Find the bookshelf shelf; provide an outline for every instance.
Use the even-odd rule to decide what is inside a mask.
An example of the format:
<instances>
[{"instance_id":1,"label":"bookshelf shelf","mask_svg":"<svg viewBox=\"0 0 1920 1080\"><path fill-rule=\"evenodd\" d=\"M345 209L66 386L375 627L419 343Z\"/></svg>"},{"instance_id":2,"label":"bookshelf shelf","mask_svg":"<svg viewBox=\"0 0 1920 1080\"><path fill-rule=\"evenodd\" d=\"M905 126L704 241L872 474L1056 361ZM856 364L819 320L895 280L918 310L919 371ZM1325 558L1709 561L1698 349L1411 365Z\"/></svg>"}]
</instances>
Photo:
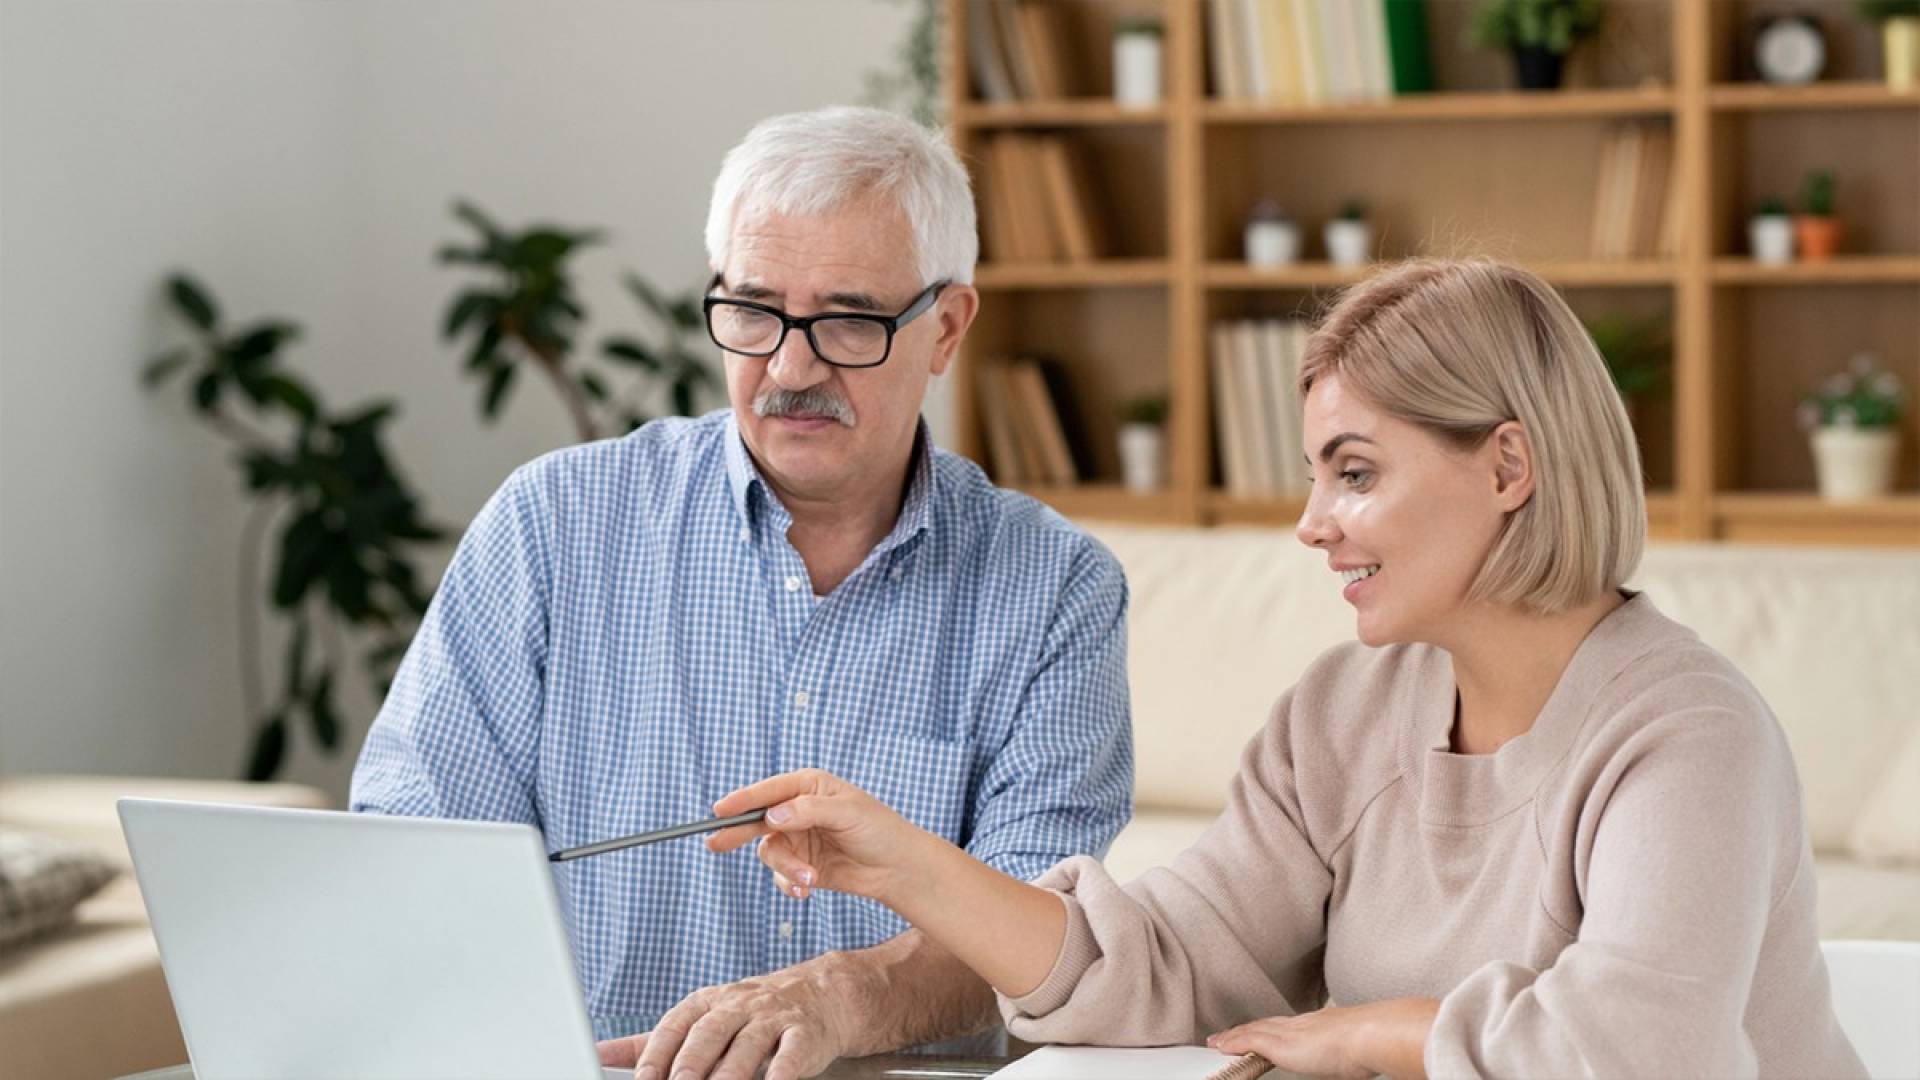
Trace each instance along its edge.
<instances>
[{"instance_id":1,"label":"bookshelf shelf","mask_svg":"<svg viewBox=\"0 0 1920 1080\"><path fill-rule=\"evenodd\" d=\"M1168 261L1156 259L1111 259L1090 262L1046 263L981 263L976 269L975 286L983 290L1046 289L1115 286L1125 287L1165 285L1171 278L1172 270Z\"/></svg>"},{"instance_id":2,"label":"bookshelf shelf","mask_svg":"<svg viewBox=\"0 0 1920 1080\"><path fill-rule=\"evenodd\" d=\"M1345 287L1364 279L1370 268L1341 268L1320 262L1275 269L1252 267L1243 263L1219 261L1207 263L1202 275L1208 288L1237 290L1258 289L1295 290ZM1562 287L1614 287L1671 286L1679 276L1679 267L1672 262L1651 260L1619 260L1615 261L1537 261L1526 264L1550 282Z\"/></svg>"},{"instance_id":3,"label":"bookshelf shelf","mask_svg":"<svg viewBox=\"0 0 1920 1080\"><path fill-rule=\"evenodd\" d=\"M953 120L957 126L975 129L1079 127L1106 126L1148 126L1165 124L1170 114L1166 106L1146 108L1119 106L1109 99L1069 99L997 104L972 104L956 109Z\"/></svg>"},{"instance_id":4,"label":"bookshelf shelf","mask_svg":"<svg viewBox=\"0 0 1920 1080\"><path fill-rule=\"evenodd\" d=\"M1717 84L1708 90L1708 102L1711 108L1722 111L1853 110L1871 109L1920 110L1920 92L1901 92L1890 89L1884 82L1863 82L1818 83L1794 87L1744 83Z\"/></svg>"},{"instance_id":5,"label":"bookshelf shelf","mask_svg":"<svg viewBox=\"0 0 1920 1080\"><path fill-rule=\"evenodd\" d=\"M1210 124L1406 123L1425 121L1485 121L1550 120L1574 117L1623 118L1672 115L1677 100L1671 89L1624 89L1572 90L1555 93L1479 92L1434 93L1381 100L1310 106L1285 106L1210 100L1200 106L1201 119Z\"/></svg>"},{"instance_id":6,"label":"bookshelf shelf","mask_svg":"<svg viewBox=\"0 0 1920 1080\"><path fill-rule=\"evenodd\" d=\"M1796 286L1816 284L1920 284L1920 256L1898 255L1855 255L1817 262L1796 262L1783 265L1762 264L1746 258L1726 258L1714 260L1711 270L1712 279L1718 284L1756 286Z\"/></svg>"},{"instance_id":7,"label":"bookshelf shelf","mask_svg":"<svg viewBox=\"0 0 1920 1080\"><path fill-rule=\"evenodd\" d=\"M1249 461L1282 461L1285 373L1300 339L1260 328L1297 320L1370 272L1325 263L1320 226L1351 200L1368 205L1378 258L1483 253L1523 263L1563 290L1582 320L1658 320L1671 330L1670 393L1630 403L1647 473L1649 533L1662 540L1920 545L1920 419L1907 417L1893 498L1837 505L1813 496L1814 462L1794 414L1802 396L1864 351L1920 391L1920 92L1899 94L1878 81L1879 35L1841 0L1814 0L1834 40L1828 82L1792 88L1737 81L1750 27L1773 0L1640 0L1607 4L1612 30L1581 48L1569 90L1513 92L1508 57L1465 44L1472 4L1425 0L1431 81L1401 82L1406 37L1387 26L1390 85L1435 86L1434 92L1382 97L1375 52L1340 73L1302 37L1236 34L1220 13L1242 10L1237 0L945 0L947 99L956 148L975 170L985 236L1024 215L994 199L996 148L1006 139L1063 142L1086 179L1091 261L982 263L977 279L988 298L964 348L976 368L1034 358L1063 379L1059 411L1078 415L1077 484L1026 489L1070 516L1188 525L1293 526L1305 499L1232 494L1293 487L1248 480ZM1762 267L1745 256L1748 218L1763 198L1794 196L1811 170L1834 172L1847 254L1826 262ZM1043 7L1027 30L1050 20L1061 88L1050 97L989 85L992 34L972 13ZM1117 436L1123 405L1150 393L1168 397L1166 491L1141 497L1120 487ZM1114 25L1145 16L1163 23L1163 103L1145 110L1108 101ZM1306 263L1259 270L1242 261L1249 208L1272 198L1301 226ZM987 462L989 434L1007 444L1002 396L966 377L955 382L958 449ZM1368 49L1381 43L1360 3L1334 10Z\"/></svg>"}]
</instances>

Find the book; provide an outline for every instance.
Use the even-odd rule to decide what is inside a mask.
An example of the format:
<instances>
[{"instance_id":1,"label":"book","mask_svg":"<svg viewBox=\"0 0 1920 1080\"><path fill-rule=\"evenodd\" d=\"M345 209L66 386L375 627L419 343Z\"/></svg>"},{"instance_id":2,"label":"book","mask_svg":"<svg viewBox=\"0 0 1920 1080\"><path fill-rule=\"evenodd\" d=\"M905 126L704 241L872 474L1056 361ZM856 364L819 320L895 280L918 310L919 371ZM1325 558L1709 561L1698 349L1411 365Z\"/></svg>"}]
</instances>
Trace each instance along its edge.
<instances>
[{"instance_id":1,"label":"book","mask_svg":"<svg viewBox=\"0 0 1920 1080\"><path fill-rule=\"evenodd\" d=\"M1356 41L1360 59L1362 96L1369 100L1383 100L1392 96L1393 89L1384 10L1379 0L1359 0L1352 7Z\"/></svg>"},{"instance_id":2,"label":"book","mask_svg":"<svg viewBox=\"0 0 1920 1080\"><path fill-rule=\"evenodd\" d=\"M1267 406L1266 379L1263 369L1259 324L1251 319L1234 323L1233 346L1239 394L1235 406L1242 413L1242 430L1247 434L1248 446L1245 452L1251 477L1251 491L1257 495L1273 495L1277 490L1277 478L1274 473L1272 415Z\"/></svg>"},{"instance_id":3,"label":"book","mask_svg":"<svg viewBox=\"0 0 1920 1080\"><path fill-rule=\"evenodd\" d=\"M977 95L983 101L1001 103L1017 100L1019 95L995 26L995 17L990 0L970 0L967 13L967 34L971 65Z\"/></svg>"},{"instance_id":4,"label":"book","mask_svg":"<svg viewBox=\"0 0 1920 1080\"><path fill-rule=\"evenodd\" d=\"M1301 71L1302 101L1307 104L1319 104L1328 100L1324 57L1318 13L1318 0L1293 0L1291 11L1295 22L1294 33L1296 59Z\"/></svg>"},{"instance_id":5,"label":"book","mask_svg":"<svg viewBox=\"0 0 1920 1080\"><path fill-rule=\"evenodd\" d=\"M1029 482L1018 438L1010 400L1004 383L1002 365L995 361L983 361L975 371L976 395L981 426L985 433L989 469L996 482L1005 486L1018 486Z\"/></svg>"},{"instance_id":6,"label":"book","mask_svg":"<svg viewBox=\"0 0 1920 1080\"><path fill-rule=\"evenodd\" d=\"M1425 0L1382 0L1391 72L1392 92L1396 95L1432 92L1435 88Z\"/></svg>"},{"instance_id":7,"label":"book","mask_svg":"<svg viewBox=\"0 0 1920 1080\"><path fill-rule=\"evenodd\" d=\"M1067 143L1062 137L1047 137L1037 143L1036 147L1042 169L1056 253L1071 261L1090 261L1099 257L1098 236L1087 204L1086 189L1076 169Z\"/></svg>"},{"instance_id":8,"label":"book","mask_svg":"<svg viewBox=\"0 0 1920 1080\"><path fill-rule=\"evenodd\" d=\"M1250 469L1246 457L1247 440L1238 401L1246 395L1240 390L1231 323L1217 322L1209 329L1212 393L1216 422L1213 426L1217 439L1222 481L1229 493L1237 497L1246 497L1253 494Z\"/></svg>"},{"instance_id":9,"label":"book","mask_svg":"<svg viewBox=\"0 0 1920 1080\"><path fill-rule=\"evenodd\" d=\"M1037 60L1019 13L1018 0L991 0L995 26L1018 97L1023 100L1033 100L1042 96L1038 88Z\"/></svg>"},{"instance_id":10,"label":"book","mask_svg":"<svg viewBox=\"0 0 1920 1080\"><path fill-rule=\"evenodd\" d=\"M1240 56L1237 40L1233 32L1233 6L1238 0L1207 0L1207 21L1209 54L1214 98L1224 101L1236 101L1245 99L1244 78L1239 68Z\"/></svg>"},{"instance_id":11,"label":"book","mask_svg":"<svg viewBox=\"0 0 1920 1080\"><path fill-rule=\"evenodd\" d=\"M1031 360L1017 360L1007 367L1008 382L1016 402L1016 413L1024 423L1020 433L1039 460L1041 478L1050 485L1070 486L1078 482L1079 477L1058 416L1038 364Z\"/></svg>"},{"instance_id":12,"label":"book","mask_svg":"<svg viewBox=\"0 0 1920 1080\"><path fill-rule=\"evenodd\" d=\"M1264 1062L1242 1064L1244 1059L1200 1046L1137 1048L1117 1048L1078 1046L1044 1046L991 1075L993 1080L1212 1080L1222 1077L1232 1080L1254 1080L1270 1073Z\"/></svg>"},{"instance_id":13,"label":"book","mask_svg":"<svg viewBox=\"0 0 1920 1080\"><path fill-rule=\"evenodd\" d=\"M1303 99L1299 79L1299 70L1291 38L1293 30L1290 13L1286 8L1287 0L1258 0L1262 51L1266 74L1267 99L1281 104L1299 104Z\"/></svg>"},{"instance_id":14,"label":"book","mask_svg":"<svg viewBox=\"0 0 1920 1080\"><path fill-rule=\"evenodd\" d=\"M1245 98L1262 102L1269 97L1269 72L1261 30L1258 10L1262 0L1233 0L1231 5L1234 37L1240 56L1240 65L1245 75Z\"/></svg>"}]
</instances>

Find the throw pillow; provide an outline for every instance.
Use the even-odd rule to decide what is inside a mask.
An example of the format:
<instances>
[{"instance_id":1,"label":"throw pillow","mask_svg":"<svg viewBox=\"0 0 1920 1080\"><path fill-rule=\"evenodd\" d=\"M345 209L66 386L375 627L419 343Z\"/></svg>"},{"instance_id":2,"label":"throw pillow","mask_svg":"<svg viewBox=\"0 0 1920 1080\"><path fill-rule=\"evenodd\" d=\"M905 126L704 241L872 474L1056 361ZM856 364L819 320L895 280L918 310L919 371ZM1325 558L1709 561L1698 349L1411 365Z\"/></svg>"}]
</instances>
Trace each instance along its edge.
<instances>
[{"instance_id":1,"label":"throw pillow","mask_svg":"<svg viewBox=\"0 0 1920 1080\"><path fill-rule=\"evenodd\" d=\"M58 839L16 829L0 828L0 953L71 922L76 907L119 873L111 861L89 850Z\"/></svg>"},{"instance_id":2,"label":"throw pillow","mask_svg":"<svg viewBox=\"0 0 1920 1080\"><path fill-rule=\"evenodd\" d=\"M1870 861L1920 864L1920 725L1915 725L1893 764L1880 779L1856 823L1849 840L1854 854Z\"/></svg>"}]
</instances>

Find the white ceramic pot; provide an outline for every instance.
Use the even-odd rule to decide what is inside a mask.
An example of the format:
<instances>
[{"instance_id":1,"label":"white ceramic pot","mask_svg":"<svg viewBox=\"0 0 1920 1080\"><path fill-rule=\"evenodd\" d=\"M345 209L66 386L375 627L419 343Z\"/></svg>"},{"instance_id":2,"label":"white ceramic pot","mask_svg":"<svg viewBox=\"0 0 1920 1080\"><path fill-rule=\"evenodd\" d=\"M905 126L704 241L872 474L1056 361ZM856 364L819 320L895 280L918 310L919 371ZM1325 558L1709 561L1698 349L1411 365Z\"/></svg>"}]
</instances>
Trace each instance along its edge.
<instances>
[{"instance_id":1,"label":"white ceramic pot","mask_svg":"<svg viewBox=\"0 0 1920 1080\"><path fill-rule=\"evenodd\" d=\"M1114 96L1117 103L1128 107L1147 108L1160 104L1162 99L1162 47L1160 34L1140 32L1118 33L1114 38Z\"/></svg>"},{"instance_id":2,"label":"white ceramic pot","mask_svg":"<svg viewBox=\"0 0 1920 1080\"><path fill-rule=\"evenodd\" d=\"M1816 467L1819 494L1824 498L1835 500L1866 500L1885 496L1892 490L1899 436L1896 428L1821 427L1814 430L1810 436Z\"/></svg>"},{"instance_id":3,"label":"white ceramic pot","mask_svg":"<svg viewBox=\"0 0 1920 1080\"><path fill-rule=\"evenodd\" d=\"M1762 215L1751 218L1749 226L1750 249L1756 262L1774 265L1790 263L1794 257L1794 229L1791 217L1782 215Z\"/></svg>"},{"instance_id":4,"label":"white ceramic pot","mask_svg":"<svg viewBox=\"0 0 1920 1080\"><path fill-rule=\"evenodd\" d=\"M1337 219L1327 223L1324 230L1324 238L1329 259L1334 265L1342 267L1355 267L1368 263L1372 253L1372 230L1369 222Z\"/></svg>"},{"instance_id":5,"label":"white ceramic pot","mask_svg":"<svg viewBox=\"0 0 1920 1080\"><path fill-rule=\"evenodd\" d=\"M1281 267L1295 264L1300 257L1301 237L1298 227L1290 220L1253 220L1247 227L1245 243L1247 261L1251 266L1268 267Z\"/></svg>"},{"instance_id":6,"label":"white ceramic pot","mask_svg":"<svg viewBox=\"0 0 1920 1080\"><path fill-rule=\"evenodd\" d=\"M1152 424L1130 423L1119 428L1118 447L1123 483L1128 490L1137 493L1150 493L1160 490L1163 485L1164 436L1162 427Z\"/></svg>"}]
</instances>

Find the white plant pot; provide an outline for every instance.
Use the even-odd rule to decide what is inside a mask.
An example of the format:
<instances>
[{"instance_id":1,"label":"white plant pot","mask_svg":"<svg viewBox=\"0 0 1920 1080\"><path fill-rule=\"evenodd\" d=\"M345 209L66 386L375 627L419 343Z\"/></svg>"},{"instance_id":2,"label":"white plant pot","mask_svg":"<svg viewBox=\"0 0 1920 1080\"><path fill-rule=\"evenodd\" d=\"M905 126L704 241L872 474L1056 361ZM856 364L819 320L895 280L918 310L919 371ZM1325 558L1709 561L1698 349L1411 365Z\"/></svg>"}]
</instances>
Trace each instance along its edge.
<instances>
[{"instance_id":1,"label":"white plant pot","mask_svg":"<svg viewBox=\"0 0 1920 1080\"><path fill-rule=\"evenodd\" d=\"M1337 219L1327 223L1324 229L1324 237L1329 260L1336 266L1345 267L1361 266L1369 262L1372 252L1372 230L1369 222Z\"/></svg>"},{"instance_id":2,"label":"white plant pot","mask_svg":"<svg viewBox=\"0 0 1920 1080\"><path fill-rule=\"evenodd\" d=\"M1290 221L1274 220L1256 220L1248 224L1245 243L1247 261L1251 266L1266 267L1281 267L1295 264L1299 260L1301 249L1301 236L1298 227Z\"/></svg>"},{"instance_id":3,"label":"white plant pot","mask_svg":"<svg viewBox=\"0 0 1920 1080\"><path fill-rule=\"evenodd\" d=\"M1127 107L1146 108L1158 105L1162 99L1162 53L1161 36L1149 33L1122 33L1114 37L1114 94L1116 103Z\"/></svg>"},{"instance_id":4,"label":"white plant pot","mask_svg":"<svg viewBox=\"0 0 1920 1080\"><path fill-rule=\"evenodd\" d=\"M1132 423L1123 425L1119 430L1118 447L1123 483L1128 490L1137 493L1152 493L1163 487L1164 435L1159 425Z\"/></svg>"},{"instance_id":5,"label":"white plant pot","mask_svg":"<svg viewBox=\"0 0 1920 1080\"><path fill-rule=\"evenodd\" d=\"M1823 427L1814 430L1810 435L1820 496L1833 500L1866 500L1884 496L1892 490L1899 437L1897 429L1840 427Z\"/></svg>"},{"instance_id":6,"label":"white plant pot","mask_svg":"<svg viewBox=\"0 0 1920 1080\"><path fill-rule=\"evenodd\" d=\"M1750 249L1756 262L1775 265L1790 263L1794 257L1794 233L1792 219L1788 216L1767 215L1752 217L1749 226Z\"/></svg>"}]
</instances>

